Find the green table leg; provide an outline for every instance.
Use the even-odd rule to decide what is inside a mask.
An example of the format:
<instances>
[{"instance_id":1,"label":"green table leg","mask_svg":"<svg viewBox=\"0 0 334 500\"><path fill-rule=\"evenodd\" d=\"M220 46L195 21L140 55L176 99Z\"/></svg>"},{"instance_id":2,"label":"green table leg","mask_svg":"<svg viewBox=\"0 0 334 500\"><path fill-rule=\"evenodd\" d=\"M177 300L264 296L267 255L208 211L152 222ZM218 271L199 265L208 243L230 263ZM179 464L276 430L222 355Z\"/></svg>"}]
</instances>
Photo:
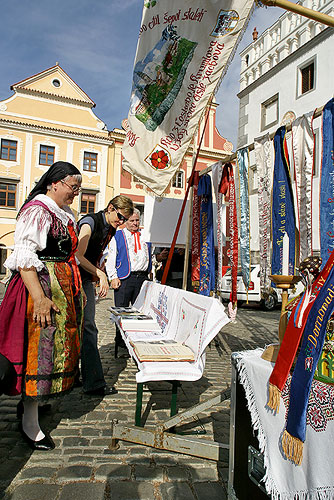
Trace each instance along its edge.
<instances>
[{"instance_id":1,"label":"green table leg","mask_svg":"<svg viewBox=\"0 0 334 500\"><path fill-rule=\"evenodd\" d=\"M141 419L142 405L143 387L143 383L138 383L137 386L136 408L135 417L135 425L141 427Z\"/></svg>"}]
</instances>

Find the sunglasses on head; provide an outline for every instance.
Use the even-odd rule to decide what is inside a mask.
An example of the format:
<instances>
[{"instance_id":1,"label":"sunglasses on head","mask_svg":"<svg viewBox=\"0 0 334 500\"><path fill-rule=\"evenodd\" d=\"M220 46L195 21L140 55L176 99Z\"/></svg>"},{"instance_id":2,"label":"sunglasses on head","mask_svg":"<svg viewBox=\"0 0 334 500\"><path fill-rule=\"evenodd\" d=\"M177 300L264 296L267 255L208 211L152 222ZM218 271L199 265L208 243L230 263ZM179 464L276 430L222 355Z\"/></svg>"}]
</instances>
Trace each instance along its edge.
<instances>
[{"instance_id":1,"label":"sunglasses on head","mask_svg":"<svg viewBox=\"0 0 334 500\"><path fill-rule=\"evenodd\" d=\"M122 222L126 222L128 219L128 218L124 216L124 215L117 211L117 210L113 205L113 208L116 213L118 219Z\"/></svg>"}]
</instances>

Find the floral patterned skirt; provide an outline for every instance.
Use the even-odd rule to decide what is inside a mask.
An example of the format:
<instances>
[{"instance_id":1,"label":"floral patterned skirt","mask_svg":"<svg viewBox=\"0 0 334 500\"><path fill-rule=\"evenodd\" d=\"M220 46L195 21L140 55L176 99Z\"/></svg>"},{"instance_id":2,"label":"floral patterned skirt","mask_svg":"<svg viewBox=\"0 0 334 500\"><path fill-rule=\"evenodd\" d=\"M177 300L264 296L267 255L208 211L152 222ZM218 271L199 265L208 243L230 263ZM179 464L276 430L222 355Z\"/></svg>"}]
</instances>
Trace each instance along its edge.
<instances>
[{"instance_id":1,"label":"floral patterned skirt","mask_svg":"<svg viewBox=\"0 0 334 500\"><path fill-rule=\"evenodd\" d=\"M80 350L83 313L82 292L75 294L74 278L72 264L65 262L54 262L46 261L44 270L38 273L39 280L46 296L52 300L59 309L59 313L51 312L52 324L44 329L33 320L33 300L29 294L27 302L27 344L22 396L25 398L44 399L51 396L55 396L72 388L78 369Z\"/></svg>"}]
</instances>

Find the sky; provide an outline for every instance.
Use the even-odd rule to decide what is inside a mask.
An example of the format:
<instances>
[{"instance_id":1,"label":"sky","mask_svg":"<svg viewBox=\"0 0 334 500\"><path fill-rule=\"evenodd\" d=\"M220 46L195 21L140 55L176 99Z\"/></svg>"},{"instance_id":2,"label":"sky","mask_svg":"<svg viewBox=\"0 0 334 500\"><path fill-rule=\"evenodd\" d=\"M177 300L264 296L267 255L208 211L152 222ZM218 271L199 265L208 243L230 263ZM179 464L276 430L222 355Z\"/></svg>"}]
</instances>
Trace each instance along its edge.
<instances>
[{"instance_id":1,"label":"sky","mask_svg":"<svg viewBox=\"0 0 334 500\"><path fill-rule=\"evenodd\" d=\"M96 103L95 114L106 123L108 129L120 128L122 120L127 117L129 106L133 67L142 11L143 0L0 0L1 14L0 46L1 60L0 83L0 101L12 96L10 86L58 63L68 74L88 95ZM236 146L238 122L238 99L240 67L240 51L252 42L252 32L255 26L260 34L275 22L284 11L275 7L256 8L234 58L216 96L219 106L217 110L217 126L220 134Z\"/></svg>"}]
</instances>

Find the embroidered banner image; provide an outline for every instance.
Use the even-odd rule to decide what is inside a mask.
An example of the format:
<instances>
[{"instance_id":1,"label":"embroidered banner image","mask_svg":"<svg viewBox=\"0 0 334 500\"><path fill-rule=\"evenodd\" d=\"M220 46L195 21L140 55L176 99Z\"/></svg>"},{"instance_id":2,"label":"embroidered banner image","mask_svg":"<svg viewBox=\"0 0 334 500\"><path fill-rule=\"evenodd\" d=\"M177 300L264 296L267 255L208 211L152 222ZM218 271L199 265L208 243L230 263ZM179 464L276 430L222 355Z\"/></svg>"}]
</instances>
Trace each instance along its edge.
<instances>
[{"instance_id":1,"label":"embroidered banner image","mask_svg":"<svg viewBox=\"0 0 334 500\"><path fill-rule=\"evenodd\" d=\"M209 0L203 4L197 0L159 0L158 2L144 3L143 13L134 67L130 108L126 125L126 139L123 146L123 167L138 178L158 195L164 192L184 157L204 112L209 100L217 88L233 56L247 23L253 2L249 0L233 0L229 2Z\"/></svg>"}]
</instances>

